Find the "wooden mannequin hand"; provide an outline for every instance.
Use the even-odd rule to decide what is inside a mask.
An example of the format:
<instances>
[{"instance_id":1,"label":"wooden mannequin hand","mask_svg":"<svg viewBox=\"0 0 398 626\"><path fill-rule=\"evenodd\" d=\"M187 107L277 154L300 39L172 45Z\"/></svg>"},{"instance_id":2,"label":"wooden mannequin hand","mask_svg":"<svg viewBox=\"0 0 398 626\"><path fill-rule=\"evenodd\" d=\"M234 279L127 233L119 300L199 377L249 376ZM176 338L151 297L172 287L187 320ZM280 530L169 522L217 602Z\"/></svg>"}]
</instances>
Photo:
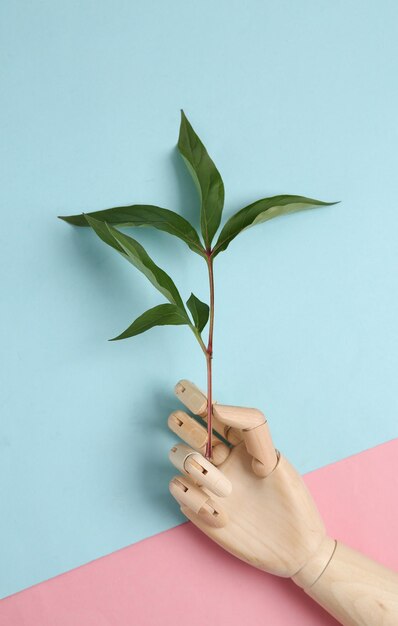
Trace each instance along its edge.
<instances>
[{"instance_id":1,"label":"wooden mannequin hand","mask_svg":"<svg viewBox=\"0 0 398 626\"><path fill-rule=\"evenodd\" d=\"M319 577L335 550L335 541L326 536L325 528L314 503L301 477L282 454L275 451L264 415L258 410L214 404L214 430L231 443L231 448L214 436L212 464L203 457L206 439L206 429L183 411L176 411L169 416L169 427L189 445L178 444L170 451L170 460L183 474L172 479L169 490L179 503L182 511L194 524L219 545L245 562L270 573L285 577L292 577L301 586L309 586ZM191 383L182 380L176 387L176 394L190 410L198 415L206 416L207 397Z\"/></svg>"},{"instance_id":2,"label":"wooden mannequin hand","mask_svg":"<svg viewBox=\"0 0 398 626\"><path fill-rule=\"evenodd\" d=\"M178 502L184 515L210 538L233 555L262 570L284 577L290 577L344 626L398 626L398 575L356 551L328 537L317 509L301 477L284 457L274 449L265 416L259 410L213 404L213 428L232 445L230 447L214 435L212 464L203 457L207 433L205 428L183 411L176 411L169 416L169 427L187 444L178 444L170 451L170 460L182 473L170 481L170 491ZM193 413L206 419L207 397L190 382L184 380L176 385L176 394Z\"/></svg>"}]
</instances>

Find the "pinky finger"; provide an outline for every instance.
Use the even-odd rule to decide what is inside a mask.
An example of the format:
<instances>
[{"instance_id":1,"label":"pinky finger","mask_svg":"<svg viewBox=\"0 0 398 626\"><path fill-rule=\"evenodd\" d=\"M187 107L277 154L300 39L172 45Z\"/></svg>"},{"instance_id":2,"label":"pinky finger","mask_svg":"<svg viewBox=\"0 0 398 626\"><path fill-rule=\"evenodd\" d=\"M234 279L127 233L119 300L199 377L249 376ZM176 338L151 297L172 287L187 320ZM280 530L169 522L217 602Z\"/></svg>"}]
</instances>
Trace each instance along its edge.
<instances>
[{"instance_id":1,"label":"pinky finger","mask_svg":"<svg viewBox=\"0 0 398 626\"><path fill-rule=\"evenodd\" d=\"M175 477L170 481L169 488L171 493L180 505L183 513L190 519L190 511L197 516L203 522L214 528L220 528L226 525L227 521L227 515L218 504L210 496L197 486L187 477L179 475Z\"/></svg>"}]
</instances>

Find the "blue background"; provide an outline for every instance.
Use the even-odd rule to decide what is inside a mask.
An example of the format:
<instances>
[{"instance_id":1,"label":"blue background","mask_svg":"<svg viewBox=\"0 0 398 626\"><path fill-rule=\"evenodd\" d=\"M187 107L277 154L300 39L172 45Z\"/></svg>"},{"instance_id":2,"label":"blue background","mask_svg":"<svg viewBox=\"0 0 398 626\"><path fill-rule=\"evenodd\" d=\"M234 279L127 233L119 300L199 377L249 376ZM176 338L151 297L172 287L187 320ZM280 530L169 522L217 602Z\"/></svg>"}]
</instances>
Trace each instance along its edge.
<instances>
[{"instance_id":1,"label":"blue background","mask_svg":"<svg viewBox=\"0 0 398 626\"><path fill-rule=\"evenodd\" d=\"M166 455L174 439L166 430L166 417L177 404L172 393L174 382L185 376L204 386L205 370L201 352L185 328L160 328L126 342L107 343L145 309L163 300L144 278L89 231L75 229L56 219L56 215L95 210L128 203L151 203L177 210L198 225L196 192L175 149L179 123L179 108L183 107L221 171L227 191L226 216L259 197L281 193L294 193L343 202L339 205L272 221L242 234L216 264L215 397L222 402L261 407L269 417L277 446L304 472L396 437L398 341L397 216L397 29L397 2L239 1L41 1L31 2L4 0L1 4L1 219L0 238L2 302L1 311L1 594L7 595L182 522L166 486L173 472ZM185 298L193 291L207 300L206 265L181 242L162 233L140 229L135 234L159 264L172 274Z\"/></svg>"}]
</instances>

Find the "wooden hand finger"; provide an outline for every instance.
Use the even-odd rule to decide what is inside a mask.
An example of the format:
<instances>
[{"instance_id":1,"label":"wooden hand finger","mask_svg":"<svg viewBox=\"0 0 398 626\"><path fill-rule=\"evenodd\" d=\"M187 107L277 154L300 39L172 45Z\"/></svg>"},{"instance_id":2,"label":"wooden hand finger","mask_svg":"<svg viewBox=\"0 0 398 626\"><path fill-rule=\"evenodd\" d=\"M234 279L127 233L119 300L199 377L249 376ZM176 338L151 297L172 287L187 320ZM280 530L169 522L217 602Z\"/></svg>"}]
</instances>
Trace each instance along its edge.
<instances>
[{"instance_id":1,"label":"wooden hand finger","mask_svg":"<svg viewBox=\"0 0 398 626\"><path fill-rule=\"evenodd\" d=\"M180 381L175 387L175 392L180 401L193 413L201 417L207 423L207 395L202 391L193 383L185 379ZM242 440L242 435L238 430L220 421L217 417L216 408L218 403L213 403L213 419L212 423L213 429L232 445L238 445Z\"/></svg>"},{"instance_id":2,"label":"wooden hand finger","mask_svg":"<svg viewBox=\"0 0 398 626\"><path fill-rule=\"evenodd\" d=\"M199 520L213 527L218 528L225 526L227 522L227 514L223 511L218 502L216 502L205 492L192 482L190 478L180 475L175 477L170 481L169 488L172 495L177 500L181 507L182 512L190 519L197 516Z\"/></svg>"},{"instance_id":3,"label":"wooden hand finger","mask_svg":"<svg viewBox=\"0 0 398 626\"><path fill-rule=\"evenodd\" d=\"M187 475L200 486L202 486L208 489L217 496L222 497L228 496L232 490L232 485L229 479L217 468L200 454L191 448L184 444L178 444L171 449L169 455L169 459L176 468L186 475Z\"/></svg>"},{"instance_id":4,"label":"wooden hand finger","mask_svg":"<svg viewBox=\"0 0 398 626\"><path fill-rule=\"evenodd\" d=\"M187 444L199 452L204 456L207 439L207 430L193 418L183 411L179 410L172 413L168 419L168 427L183 440ZM212 439L213 454L212 457L212 463L217 466L223 463L229 455L230 451L229 447L217 437L213 434Z\"/></svg>"},{"instance_id":5,"label":"wooden hand finger","mask_svg":"<svg viewBox=\"0 0 398 626\"><path fill-rule=\"evenodd\" d=\"M261 477L267 477L275 468L278 461L278 454L274 447L268 423L263 413L257 409L216 404L214 407L214 414L218 419L222 423L241 430L248 453L253 457L252 466L254 473Z\"/></svg>"}]
</instances>

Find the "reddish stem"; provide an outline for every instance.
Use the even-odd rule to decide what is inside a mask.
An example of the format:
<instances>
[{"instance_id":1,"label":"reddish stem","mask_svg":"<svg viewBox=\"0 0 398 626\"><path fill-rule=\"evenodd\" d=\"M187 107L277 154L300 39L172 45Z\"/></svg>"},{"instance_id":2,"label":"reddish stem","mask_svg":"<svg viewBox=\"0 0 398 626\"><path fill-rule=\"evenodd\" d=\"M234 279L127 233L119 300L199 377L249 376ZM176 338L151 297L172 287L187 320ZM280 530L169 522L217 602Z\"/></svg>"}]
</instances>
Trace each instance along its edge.
<instances>
[{"instance_id":1,"label":"reddish stem","mask_svg":"<svg viewBox=\"0 0 398 626\"><path fill-rule=\"evenodd\" d=\"M207 396L208 400L207 413L207 438L205 456L209 461L212 457L212 358L208 353L206 357L207 367Z\"/></svg>"},{"instance_id":2,"label":"reddish stem","mask_svg":"<svg viewBox=\"0 0 398 626\"><path fill-rule=\"evenodd\" d=\"M212 408L213 404L212 391L212 369L213 347L214 315L214 284L213 261L211 250L207 250L207 262L209 278L210 296L209 328L208 345L206 351L207 375L207 396L208 400L207 409L207 428L208 434L205 455L207 459L212 459Z\"/></svg>"}]
</instances>

